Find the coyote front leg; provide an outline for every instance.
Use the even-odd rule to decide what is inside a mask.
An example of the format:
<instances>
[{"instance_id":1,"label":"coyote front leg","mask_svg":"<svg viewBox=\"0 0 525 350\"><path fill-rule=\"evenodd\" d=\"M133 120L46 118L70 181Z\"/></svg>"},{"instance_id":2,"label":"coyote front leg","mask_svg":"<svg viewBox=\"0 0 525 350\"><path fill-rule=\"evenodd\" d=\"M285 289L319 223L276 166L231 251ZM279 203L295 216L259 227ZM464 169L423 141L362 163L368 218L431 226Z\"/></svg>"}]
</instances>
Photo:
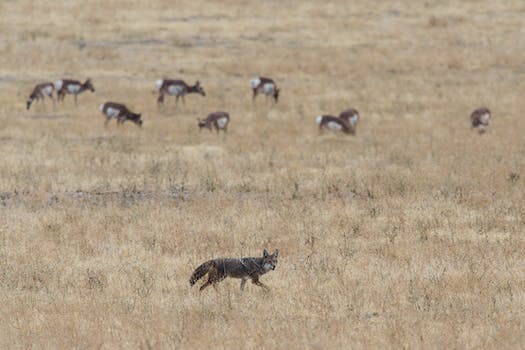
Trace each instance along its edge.
<instances>
[{"instance_id":1,"label":"coyote front leg","mask_svg":"<svg viewBox=\"0 0 525 350\"><path fill-rule=\"evenodd\" d=\"M246 284L247 279L243 278L241 281L240 287L241 291L244 290L245 282Z\"/></svg>"},{"instance_id":2,"label":"coyote front leg","mask_svg":"<svg viewBox=\"0 0 525 350\"><path fill-rule=\"evenodd\" d=\"M252 283L263 288L268 291L271 290L266 285L261 282L260 282L258 277L253 277L252 279Z\"/></svg>"}]
</instances>

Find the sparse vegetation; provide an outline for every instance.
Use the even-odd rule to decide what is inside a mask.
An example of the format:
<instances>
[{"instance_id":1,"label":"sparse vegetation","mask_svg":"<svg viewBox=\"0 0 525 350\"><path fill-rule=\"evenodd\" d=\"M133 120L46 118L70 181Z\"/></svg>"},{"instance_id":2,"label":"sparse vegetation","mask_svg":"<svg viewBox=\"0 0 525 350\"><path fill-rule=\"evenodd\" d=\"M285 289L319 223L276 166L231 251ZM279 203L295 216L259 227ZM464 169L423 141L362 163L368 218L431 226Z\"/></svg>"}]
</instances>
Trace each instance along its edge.
<instances>
[{"instance_id":1,"label":"sparse vegetation","mask_svg":"<svg viewBox=\"0 0 525 350\"><path fill-rule=\"evenodd\" d=\"M0 2L0 155L0 297L3 301L0 322L0 348L129 348L152 349L256 348L524 348L525 157L523 80L523 21L525 9L522 1L484 2L348 1L216 1L193 1L175 5L168 1L82 1L52 2L21 0ZM190 274L201 261L221 257L258 256L263 249L279 249L279 265L261 280L271 288L270 293L248 284L242 293L237 280L228 280L202 293L188 285ZM76 108L71 97L53 109L50 101L36 103L26 112L25 100L36 83L62 78L85 79L91 77L97 92L82 95ZM189 98L175 109L173 96L158 110L155 80L169 77L202 82L207 97ZM362 114L356 135L320 134L314 117L325 113L336 114L352 106ZM108 100L121 102L143 115L142 130L129 123L105 127L99 105ZM253 104L250 79L255 75L272 76L281 88L278 104L260 98ZM227 135L198 131L197 120L220 109L232 116ZM477 107L488 106L493 114L492 124L482 136L470 129L469 114Z\"/></svg>"}]
</instances>

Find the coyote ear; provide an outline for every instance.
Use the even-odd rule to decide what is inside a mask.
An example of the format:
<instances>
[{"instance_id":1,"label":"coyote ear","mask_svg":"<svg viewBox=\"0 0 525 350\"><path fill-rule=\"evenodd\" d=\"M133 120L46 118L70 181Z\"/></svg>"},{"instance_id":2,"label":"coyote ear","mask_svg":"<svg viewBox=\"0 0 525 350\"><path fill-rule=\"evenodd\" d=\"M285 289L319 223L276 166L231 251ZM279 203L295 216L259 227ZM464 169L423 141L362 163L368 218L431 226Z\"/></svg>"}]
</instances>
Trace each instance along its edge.
<instances>
[{"instance_id":1,"label":"coyote ear","mask_svg":"<svg viewBox=\"0 0 525 350\"><path fill-rule=\"evenodd\" d=\"M270 255L269 254L265 248L263 252L263 257L266 258Z\"/></svg>"},{"instance_id":2,"label":"coyote ear","mask_svg":"<svg viewBox=\"0 0 525 350\"><path fill-rule=\"evenodd\" d=\"M274 252L274 257L278 257L278 251L276 248Z\"/></svg>"}]
</instances>

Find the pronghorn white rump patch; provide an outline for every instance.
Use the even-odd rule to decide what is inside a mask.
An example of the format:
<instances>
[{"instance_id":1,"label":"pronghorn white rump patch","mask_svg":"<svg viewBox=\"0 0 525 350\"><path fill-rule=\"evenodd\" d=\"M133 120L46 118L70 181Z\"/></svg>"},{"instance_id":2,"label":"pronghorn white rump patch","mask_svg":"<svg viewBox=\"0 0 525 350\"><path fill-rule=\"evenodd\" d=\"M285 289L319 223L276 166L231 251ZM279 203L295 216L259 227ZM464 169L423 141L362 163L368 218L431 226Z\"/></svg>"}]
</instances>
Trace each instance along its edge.
<instances>
[{"instance_id":1,"label":"pronghorn white rump patch","mask_svg":"<svg viewBox=\"0 0 525 350\"><path fill-rule=\"evenodd\" d=\"M185 89L181 86L179 85L169 85L168 88L168 94L173 95L175 95L179 96L183 94L184 90Z\"/></svg>"},{"instance_id":2,"label":"pronghorn white rump patch","mask_svg":"<svg viewBox=\"0 0 525 350\"><path fill-rule=\"evenodd\" d=\"M63 80L58 80L54 83L55 87L55 88L57 91L61 89L63 85Z\"/></svg>"},{"instance_id":3,"label":"pronghorn white rump patch","mask_svg":"<svg viewBox=\"0 0 525 350\"><path fill-rule=\"evenodd\" d=\"M273 93L275 88L274 84L270 83L265 83L263 87L264 93L267 95L269 95Z\"/></svg>"},{"instance_id":4,"label":"pronghorn white rump patch","mask_svg":"<svg viewBox=\"0 0 525 350\"><path fill-rule=\"evenodd\" d=\"M101 112L104 112L104 108L105 104L100 104L99 108Z\"/></svg>"},{"instance_id":5,"label":"pronghorn white rump patch","mask_svg":"<svg viewBox=\"0 0 525 350\"><path fill-rule=\"evenodd\" d=\"M158 79L160 80L156 80L156 90L159 91L160 91L160 90L162 86L164 81L163 79Z\"/></svg>"},{"instance_id":6,"label":"pronghorn white rump patch","mask_svg":"<svg viewBox=\"0 0 525 350\"><path fill-rule=\"evenodd\" d=\"M67 87L68 92L74 94L78 93L81 87L80 85L74 84L69 84Z\"/></svg>"},{"instance_id":7,"label":"pronghorn white rump patch","mask_svg":"<svg viewBox=\"0 0 525 350\"><path fill-rule=\"evenodd\" d=\"M323 117L324 116L320 115L316 117L316 123L319 125L322 123Z\"/></svg>"},{"instance_id":8,"label":"pronghorn white rump patch","mask_svg":"<svg viewBox=\"0 0 525 350\"><path fill-rule=\"evenodd\" d=\"M120 111L120 110L115 108L109 107L106 111L106 113L105 113L109 118L113 118L117 117Z\"/></svg>"},{"instance_id":9,"label":"pronghorn white rump patch","mask_svg":"<svg viewBox=\"0 0 525 350\"><path fill-rule=\"evenodd\" d=\"M484 125L488 125L490 121L490 114L488 113L484 113L486 114L483 114L480 118L481 123Z\"/></svg>"},{"instance_id":10,"label":"pronghorn white rump patch","mask_svg":"<svg viewBox=\"0 0 525 350\"><path fill-rule=\"evenodd\" d=\"M336 122L331 121L327 123L328 130L329 129L334 131L338 131L342 130L342 125Z\"/></svg>"},{"instance_id":11,"label":"pronghorn white rump patch","mask_svg":"<svg viewBox=\"0 0 525 350\"><path fill-rule=\"evenodd\" d=\"M228 120L228 119L224 117L222 118L217 119L217 124L219 127L220 128L224 128L226 124L227 126Z\"/></svg>"},{"instance_id":12,"label":"pronghorn white rump patch","mask_svg":"<svg viewBox=\"0 0 525 350\"><path fill-rule=\"evenodd\" d=\"M253 78L251 81L251 85L253 89L257 88L260 85L261 81L259 78Z\"/></svg>"}]
</instances>

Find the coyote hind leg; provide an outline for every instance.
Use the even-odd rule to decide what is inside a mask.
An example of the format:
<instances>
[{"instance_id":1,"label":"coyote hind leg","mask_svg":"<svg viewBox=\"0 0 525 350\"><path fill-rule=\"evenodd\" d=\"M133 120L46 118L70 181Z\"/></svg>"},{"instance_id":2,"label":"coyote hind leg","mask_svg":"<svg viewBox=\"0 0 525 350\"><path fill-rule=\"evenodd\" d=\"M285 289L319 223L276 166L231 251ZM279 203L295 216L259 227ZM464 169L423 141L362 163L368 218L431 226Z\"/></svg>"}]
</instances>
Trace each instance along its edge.
<instances>
[{"instance_id":1,"label":"coyote hind leg","mask_svg":"<svg viewBox=\"0 0 525 350\"><path fill-rule=\"evenodd\" d=\"M216 286L215 283L209 280L201 286L199 290L201 291L208 287L208 286L213 285L216 290Z\"/></svg>"},{"instance_id":2,"label":"coyote hind leg","mask_svg":"<svg viewBox=\"0 0 525 350\"><path fill-rule=\"evenodd\" d=\"M215 269L211 269L208 273L208 278L207 282L202 285L199 290L201 291L211 285L213 286L216 291L217 289L216 285L221 279L219 278L218 271Z\"/></svg>"}]
</instances>

